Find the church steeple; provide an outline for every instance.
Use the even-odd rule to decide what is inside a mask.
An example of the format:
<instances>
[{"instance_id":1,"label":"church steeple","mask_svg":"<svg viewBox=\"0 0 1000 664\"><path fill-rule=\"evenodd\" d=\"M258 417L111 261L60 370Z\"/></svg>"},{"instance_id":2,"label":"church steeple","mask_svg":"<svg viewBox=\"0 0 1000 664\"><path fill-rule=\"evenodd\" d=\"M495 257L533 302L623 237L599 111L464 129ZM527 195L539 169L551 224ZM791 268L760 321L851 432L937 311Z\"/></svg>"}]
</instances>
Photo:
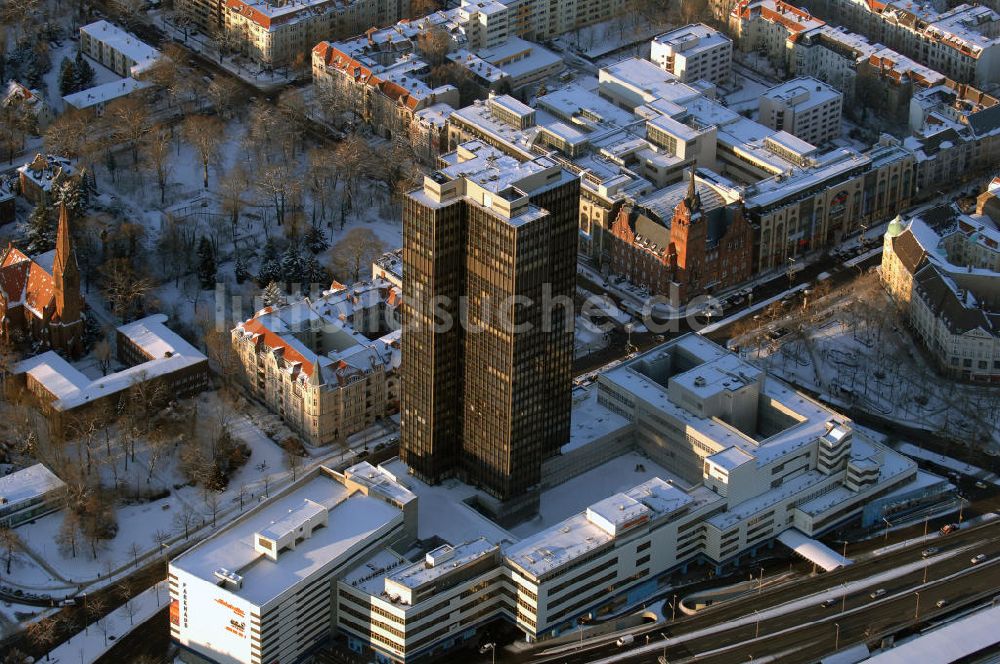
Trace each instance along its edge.
<instances>
[{"instance_id":1,"label":"church steeple","mask_svg":"<svg viewBox=\"0 0 1000 664\"><path fill-rule=\"evenodd\" d=\"M80 321L82 313L82 298L80 292L80 278L78 265L69 228L69 214L65 203L61 201L56 243L56 253L53 265L53 275L55 302L55 312L63 326L68 326Z\"/></svg>"},{"instance_id":2,"label":"church steeple","mask_svg":"<svg viewBox=\"0 0 1000 664\"><path fill-rule=\"evenodd\" d=\"M694 165L691 166L689 184L685 201L688 211L692 213L700 209L701 203L699 194L697 193L696 184L696 170Z\"/></svg>"}]
</instances>

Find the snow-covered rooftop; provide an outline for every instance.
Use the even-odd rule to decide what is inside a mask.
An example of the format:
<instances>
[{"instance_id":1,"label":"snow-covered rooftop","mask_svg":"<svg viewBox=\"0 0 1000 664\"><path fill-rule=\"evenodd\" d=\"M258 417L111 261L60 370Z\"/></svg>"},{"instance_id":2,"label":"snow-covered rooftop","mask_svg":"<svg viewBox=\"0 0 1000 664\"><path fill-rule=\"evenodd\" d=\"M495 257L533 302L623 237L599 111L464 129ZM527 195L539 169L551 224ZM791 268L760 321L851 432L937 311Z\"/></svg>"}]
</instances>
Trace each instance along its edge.
<instances>
[{"instance_id":1,"label":"snow-covered rooftop","mask_svg":"<svg viewBox=\"0 0 1000 664\"><path fill-rule=\"evenodd\" d=\"M402 512L384 501L353 492L321 470L290 490L266 502L171 561L172 566L212 583L217 583L216 570L224 569L242 577L242 587L229 587L231 592L257 606L262 606L276 599L297 583L349 561L364 548L402 522ZM307 500L328 512L327 526L313 531L311 536L297 543L294 549L284 551L274 561L255 549L255 535L281 523L291 510L302 506Z\"/></svg>"},{"instance_id":2,"label":"snow-covered rooftop","mask_svg":"<svg viewBox=\"0 0 1000 664\"><path fill-rule=\"evenodd\" d=\"M537 577L560 567L583 555L604 545L631 528L668 515L696 501L693 497L683 490L659 478L653 478L627 491L613 495L592 505L585 510L551 527L506 548L504 554L512 564Z\"/></svg>"},{"instance_id":3,"label":"snow-covered rooftop","mask_svg":"<svg viewBox=\"0 0 1000 664\"><path fill-rule=\"evenodd\" d=\"M6 506L15 506L26 501L41 497L50 492L63 488L65 483L41 463L39 463L1 477L0 478L0 500Z\"/></svg>"},{"instance_id":4,"label":"snow-covered rooftop","mask_svg":"<svg viewBox=\"0 0 1000 664\"><path fill-rule=\"evenodd\" d=\"M160 55L158 50L148 45L133 35L103 19L80 28L80 33L88 35L95 40L101 42L112 50L120 53L137 64L133 66L133 74L137 73L148 67L156 61Z\"/></svg>"},{"instance_id":5,"label":"snow-covered rooftop","mask_svg":"<svg viewBox=\"0 0 1000 664\"><path fill-rule=\"evenodd\" d=\"M164 325L167 318L165 314L156 314L120 327L119 332L139 347L151 359L142 363L94 380L90 379L52 350L22 361L15 369L15 373L26 373L46 388L55 398L52 407L58 410L66 411L115 393L128 389L137 383L175 372L206 361L207 357Z\"/></svg>"},{"instance_id":6,"label":"snow-covered rooftop","mask_svg":"<svg viewBox=\"0 0 1000 664\"><path fill-rule=\"evenodd\" d=\"M137 80L131 77L109 82L62 97L65 103L79 110L90 108L133 93L151 86L150 82Z\"/></svg>"},{"instance_id":7,"label":"snow-covered rooftop","mask_svg":"<svg viewBox=\"0 0 1000 664\"><path fill-rule=\"evenodd\" d=\"M782 103L792 108L797 112L803 112L820 105L826 104L841 98L842 94L831 86L817 79L810 77L798 77L775 86L767 90L762 96Z\"/></svg>"},{"instance_id":8,"label":"snow-covered rooftop","mask_svg":"<svg viewBox=\"0 0 1000 664\"><path fill-rule=\"evenodd\" d=\"M689 56L727 43L731 43L731 39L721 32L702 23L696 23L681 27L655 37L653 42L662 46L670 52L683 53Z\"/></svg>"}]
</instances>

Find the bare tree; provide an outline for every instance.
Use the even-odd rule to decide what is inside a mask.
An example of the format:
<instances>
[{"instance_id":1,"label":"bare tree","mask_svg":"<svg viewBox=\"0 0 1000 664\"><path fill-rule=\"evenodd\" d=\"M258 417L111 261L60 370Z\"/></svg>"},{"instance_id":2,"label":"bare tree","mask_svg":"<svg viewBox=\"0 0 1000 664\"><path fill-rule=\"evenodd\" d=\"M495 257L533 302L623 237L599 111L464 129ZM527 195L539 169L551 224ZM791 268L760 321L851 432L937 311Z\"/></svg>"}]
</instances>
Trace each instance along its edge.
<instances>
[{"instance_id":1,"label":"bare tree","mask_svg":"<svg viewBox=\"0 0 1000 664\"><path fill-rule=\"evenodd\" d=\"M0 546L3 550L6 570L6 574L10 577L14 554L22 548L22 544L20 538L14 530L7 526L0 526Z\"/></svg>"},{"instance_id":2,"label":"bare tree","mask_svg":"<svg viewBox=\"0 0 1000 664\"><path fill-rule=\"evenodd\" d=\"M123 608L129 617L130 625L134 625L134 617L137 612L137 608L134 599L134 590L130 581L126 577L116 585L116 590L119 597L123 602Z\"/></svg>"},{"instance_id":3,"label":"bare tree","mask_svg":"<svg viewBox=\"0 0 1000 664\"><path fill-rule=\"evenodd\" d=\"M444 63L447 55L454 45L454 41L449 31L442 26L437 25L420 33L417 40L417 49L432 68Z\"/></svg>"},{"instance_id":4,"label":"bare tree","mask_svg":"<svg viewBox=\"0 0 1000 664\"><path fill-rule=\"evenodd\" d=\"M26 629L26 634L30 642L37 648L45 651L45 657L46 661L50 661L50 648L57 638L58 634L59 624L55 619L49 618L43 618L29 624Z\"/></svg>"},{"instance_id":5,"label":"bare tree","mask_svg":"<svg viewBox=\"0 0 1000 664\"><path fill-rule=\"evenodd\" d=\"M350 281L356 282L360 277L362 267L368 265L384 252L384 246L372 230L365 228L351 228L334 247L332 254L334 263L333 267L335 272L341 280L348 281L346 277L350 275Z\"/></svg>"},{"instance_id":6,"label":"bare tree","mask_svg":"<svg viewBox=\"0 0 1000 664\"><path fill-rule=\"evenodd\" d=\"M102 372L102 376L106 376L110 368L112 357L112 353L111 346L107 339L100 339L94 344L93 351L95 357Z\"/></svg>"},{"instance_id":7,"label":"bare tree","mask_svg":"<svg viewBox=\"0 0 1000 664\"><path fill-rule=\"evenodd\" d=\"M303 455L304 451L302 444L296 436L290 436L283 441L282 446L285 464L291 472L293 482L296 481L298 474L304 463Z\"/></svg>"},{"instance_id":8,"label":"bare tree","mask_svg":"<svg viewBox=\"0 0 1000 664\"><path fill-rule=\"evenodd\" d=\"M151 127L149 115L149 106L145 100L132 96L117 98L108 104L106 115L112 119L116 140L127 145L131 152L133 168L138 164L139 148L145 137L150 131Z\"/></svg>"},{"instance_id":9,"label":"bare tree","mask_svg":"<svg viewBox=\"0 0 1000 664\"><path fill-rule=\"evenodd\" d=\"M218 514L220 510L221 506L220 494L215 491L209 491L205 501L207 507L212 517L212 527L215 528Z\"/></svg>"},{"instance_id":10,"label":"bare tree","mask_svg":"<svg viewBox=\"0 0 1000 664\"><path fill-rule=\"evenodd\" d=\"M149 134L143 144L143 154L145 162L154 172L160 193L160 204L164 205L166 191L171 170L170 157L170 136L168 130L163 127L156 127Z\"/></svg>"},{"instance_id":11,"label":"bare tree","mask_svg":"<svg viewBox=\"0 0 1000 664\"><path fill-rule=\"evenodd\" d=\"M102 265L99 270L103 277L104 292L112 307L113 313L122 320L127 320L139 304L152 288L152 282L136 272L125 258L114 258Z\"/></svg>"},{"instance_id":12,"label":"bare tree","mask_svg":"<svg viewBox=\"0 0 1000 664\"><path fill-rule=\"evenodd\" d=\"M176 514L174 520L175 525L184 532L185 539L188 539L191 532L197 521L197 515L192 508L186 505L182 505L181 509Z\"/></svg>"},{"instance_id":13,"label":"bare tree","mask_svg":"<svg viewBox=\"0 0 1000 664\"><path fill-rule=\"evenodd\" d=\"M183 132L185 139L194 149L202 166L203 172L203 188L208 189L209 165L215 160L219 153L223 136L224 126L218 118L212 116L195 115L186 117L183 126Z\"/></svg>"},{"instance_id":14,"label":"bare tree","mask_svg":"<svg viewBox=\"0 0 1000 664\"><path fill-rule=\"evenodd\" d=\"M231 76L217 76L208 86L207 91L208 97L222 118L228 118L232 116L234 108L243 91L240 85Z\"/></svg>"},{"instance_id":15,"label":"bare tree","mask_svg":"<svg viewBox=\"0 0 1000 664\"><path fill-rule=\"evenodd\" d=\"M79 516L74 509L68 507L62 510L63 519L61 523L59 532L56 537L56 542L60 549L64 554L68 552L74 559L77 555L77 548L80 536L80 521Z\"/></svg>"},{"instance_id":16,"label":"bare tree","mask_svg":"<svg viewBox=\"0 0 1000 664\"><path fill-rule=\"evenodd\" d=\"M157 529L152 536L154 543L161 552L165 549L165 544L169 541L170 537L169 533L161 529Z\"/></svg>"}]
</instances>

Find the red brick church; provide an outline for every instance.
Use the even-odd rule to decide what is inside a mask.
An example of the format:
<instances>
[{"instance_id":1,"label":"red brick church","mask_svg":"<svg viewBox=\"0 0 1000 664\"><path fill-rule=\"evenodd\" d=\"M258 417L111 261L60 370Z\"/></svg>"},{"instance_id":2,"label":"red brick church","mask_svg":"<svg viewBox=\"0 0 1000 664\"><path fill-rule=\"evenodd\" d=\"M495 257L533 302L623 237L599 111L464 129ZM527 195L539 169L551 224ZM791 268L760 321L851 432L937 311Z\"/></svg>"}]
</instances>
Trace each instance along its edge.
<instances>
[{"instance_id":1,"label":"red brick church","mask_svg":"<svg viewBox=\"0 0 1000 664\"><path fill-rule=\"evenodd\" d=\"M83 311L84 303L80 290L80 274L69 229L69 219L66 207L61 205L55 249L32 259L11 244L7 248L0 263L0 337L9 341L29 340L60 351L74 358L82 355L84 330Z\"/></svg>"},{"instance_id":2,"label":"red brick church","mask_svg":"<svg viewBox=\"0 0 1000 664\"><path fill-rule=\"evenodd\" d=\"M752 276L753 228L743 215L742 207L738 202L728 203L709 183L697 182L693 169L687 185L680 183L623 207L611 228L612 241L610 268L612 272L623 276L632 283L649 289L651 294L669 297L673 287L682 303L699 294L720 292L748 280Z\"/></svg>"}]
</instances>

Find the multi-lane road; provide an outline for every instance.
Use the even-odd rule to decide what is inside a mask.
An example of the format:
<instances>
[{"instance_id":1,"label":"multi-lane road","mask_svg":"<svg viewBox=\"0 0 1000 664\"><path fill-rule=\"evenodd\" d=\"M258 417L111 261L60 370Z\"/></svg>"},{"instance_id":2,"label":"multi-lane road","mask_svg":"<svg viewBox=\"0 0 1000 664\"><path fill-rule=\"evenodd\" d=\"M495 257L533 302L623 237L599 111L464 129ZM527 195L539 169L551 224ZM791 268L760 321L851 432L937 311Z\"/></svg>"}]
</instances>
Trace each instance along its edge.
<instances>
[{"instance_id":1,"label":"multi-lane road","mask_svg":"<svg viewBox=\"0 0 1000 664\"><path fill-rule=\"evenodd\" d=\"M534 661L583 662L606 661L646 662L664 654L672 664L696 658L698 662L736 662L759 661L814 662L840 648L862 642L876 644L884 637L939 618L970 603L990 600L1000 586L1000 522L990 522L924 543L916 543L804 581L800 579L703 610L695 616L643 626L629 631L635 642L621 647L614 644L618 634L577 644L540 645L531 652ZM922 552L932 545L940 551L925 559ZM981 553L987 560L974 565L970 560ZM874 598L870 594L881 589L886 592Z\"/></svg>"}]
</instances>

